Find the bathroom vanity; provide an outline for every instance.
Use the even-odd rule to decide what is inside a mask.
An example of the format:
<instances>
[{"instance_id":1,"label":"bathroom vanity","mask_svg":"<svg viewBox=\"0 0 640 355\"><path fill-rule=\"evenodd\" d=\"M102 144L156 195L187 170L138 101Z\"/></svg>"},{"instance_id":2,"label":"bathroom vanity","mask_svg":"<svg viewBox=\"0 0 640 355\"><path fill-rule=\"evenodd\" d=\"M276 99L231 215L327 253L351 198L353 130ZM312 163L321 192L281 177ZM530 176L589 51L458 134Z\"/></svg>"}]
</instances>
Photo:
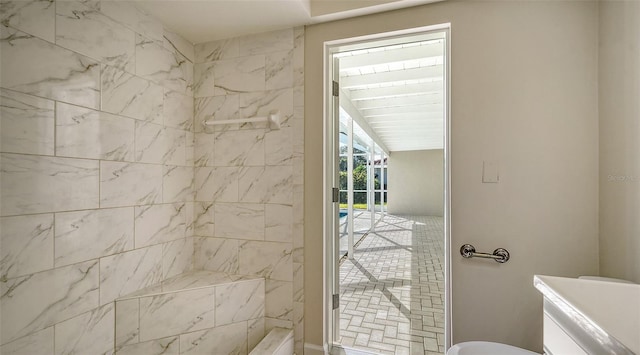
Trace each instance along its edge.
<instances>
[{"instance_id":1,"label":"bathroom vanity","mask_svg":"<svg viewBox=\"0 0 640 355\"><path fill-rule=\"evenodd\" d=\"M640 285L537 275L534 278L534 285L544 296L544 352L549 355L570 354L640 354Z\"/></svg>"}]
</instances>

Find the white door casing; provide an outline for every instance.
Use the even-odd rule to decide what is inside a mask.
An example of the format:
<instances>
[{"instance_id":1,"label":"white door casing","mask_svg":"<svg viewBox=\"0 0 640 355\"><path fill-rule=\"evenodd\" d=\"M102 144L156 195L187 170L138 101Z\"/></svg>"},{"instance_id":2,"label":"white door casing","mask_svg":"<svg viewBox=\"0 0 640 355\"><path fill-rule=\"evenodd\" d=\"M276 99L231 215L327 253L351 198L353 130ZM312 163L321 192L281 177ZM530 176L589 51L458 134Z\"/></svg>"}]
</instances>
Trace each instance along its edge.
<instances>
[{"instance_id":1,"label":"white door casing","mask_svg":"<svg viewBox=\"0 0 640 355\"><path fill-rule=\"evenodd\" d=\"M324 212L324 272L325 278L323 282L325 299L323 315L324 323L324 347L326 352L330 352L338 338L339 309L332 310L333 294L339 293L339 269L337 265L339 254L339 244L337 238L339 234L339 204L332 202L333 187L339 187L338 165L339 145L338 128L340 102L338 98L333 96L333 81L339 81L339 61L333 56L341 47L365 44L370 41L393 40L404 37L437 32L445 32L444 62L442 68L445 81L443 93L444 124L443 128L444 168L444 219L445 241L445 347L450 348L452 336L451 313L451 273L450 262L451 258L450 235L451 216L450 201L450 104L450 24L438 25L335 41L325 42L324 55L325 87L324 94L325 111L324 118L324 187L325 191Z\"/></svg>"}]
</instances>

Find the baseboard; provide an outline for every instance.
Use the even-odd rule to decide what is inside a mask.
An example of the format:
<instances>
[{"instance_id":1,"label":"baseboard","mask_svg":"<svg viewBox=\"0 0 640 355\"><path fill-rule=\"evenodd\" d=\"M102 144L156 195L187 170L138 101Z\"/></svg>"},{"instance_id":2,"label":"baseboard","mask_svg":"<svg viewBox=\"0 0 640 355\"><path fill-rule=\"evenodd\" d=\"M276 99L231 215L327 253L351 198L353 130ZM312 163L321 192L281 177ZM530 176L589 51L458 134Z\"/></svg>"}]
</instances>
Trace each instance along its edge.
<instances>
[{"instance_id":1,"label":"baseboard","mask_svg":"<svg viewBox=\"0 0 640 355\"><path fill-rule=\"evenodd\" d=\"M304 355L325 355L326 353L324 347L316 344L306 343L304 343Z\"/></svg>"}]
</instances>

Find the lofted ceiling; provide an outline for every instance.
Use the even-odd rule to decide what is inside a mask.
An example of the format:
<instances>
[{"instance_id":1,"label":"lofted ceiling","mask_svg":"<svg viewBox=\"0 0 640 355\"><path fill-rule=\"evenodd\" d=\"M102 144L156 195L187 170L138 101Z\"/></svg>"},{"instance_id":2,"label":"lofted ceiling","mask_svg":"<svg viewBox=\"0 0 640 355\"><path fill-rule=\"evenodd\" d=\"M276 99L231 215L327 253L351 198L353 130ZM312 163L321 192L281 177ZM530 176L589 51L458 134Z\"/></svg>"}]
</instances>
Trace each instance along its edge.
<instances>
[{"instance_id":1,"label":"lofted ceiling","mask_svg":"<svg viewBox=\"0 0 640 355\"><path fill-rule=\"evenodd\" d=\"M303 25L328 21L419 5L444 0L131 0L144 10L161 21L169 28L194 44L244 35L288 28Z\"/></svg>"},{"instance_id":2,"label":"lofted ceiling","mask_svg":"<svg viewBox=\"0 0 640 355\"><path fill-rule=\"evenodd\" d=\"M428 39L407 43L341 52L335 55L339 58L340 76L340 104L342 109L388 152L399 151L442 149L444 144L444 33L437 33Z\"/></svg>"}]
</instances>

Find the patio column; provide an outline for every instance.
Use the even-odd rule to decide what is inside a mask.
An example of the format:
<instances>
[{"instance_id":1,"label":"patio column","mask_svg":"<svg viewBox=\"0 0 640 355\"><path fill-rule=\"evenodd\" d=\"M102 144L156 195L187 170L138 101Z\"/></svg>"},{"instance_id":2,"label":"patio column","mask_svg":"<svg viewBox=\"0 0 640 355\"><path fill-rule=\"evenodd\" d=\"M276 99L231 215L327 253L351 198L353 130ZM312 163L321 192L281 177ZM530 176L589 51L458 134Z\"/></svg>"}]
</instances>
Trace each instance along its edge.
<instances>
[{"instance_id":1,"label":"patio column","mask_svg":"<svg viewBox=\"0 0 640 355\"><path fill-rule=\"evenodd\" d=\"M373 139L371 139L370 144L370 157L368 167L369 167L368 186L368 193L371 213L370 214L370 230L373 231L375 226L375 172L375 143Z\"/></svg>"},{"instance_id":2,"label":"patio column","mask_svg":"<svg viewBox=\"0 0 640 355\"><path fill-rule=\"evenodd\" d=\"M354 193L353 162L353 119L349 118L347 125L347 206L348 210L347 219L348 255L350 259L354 259L354 210L353 206L354 200Z\"/></svg>"},{"instance_id":3,"label":"patio column","mask_svg":"<svg viewBox=\"0 0 640 355\"><path fill-rule=\"evenodd\" d=\"M384 207L385 197L384 195L385 191L385 183L384 185L385 179L385 153L383 150L381 153L380 174L381 196L381 214L383 218L385 214L385 205Z\"/></svg>"}]
</instances>

